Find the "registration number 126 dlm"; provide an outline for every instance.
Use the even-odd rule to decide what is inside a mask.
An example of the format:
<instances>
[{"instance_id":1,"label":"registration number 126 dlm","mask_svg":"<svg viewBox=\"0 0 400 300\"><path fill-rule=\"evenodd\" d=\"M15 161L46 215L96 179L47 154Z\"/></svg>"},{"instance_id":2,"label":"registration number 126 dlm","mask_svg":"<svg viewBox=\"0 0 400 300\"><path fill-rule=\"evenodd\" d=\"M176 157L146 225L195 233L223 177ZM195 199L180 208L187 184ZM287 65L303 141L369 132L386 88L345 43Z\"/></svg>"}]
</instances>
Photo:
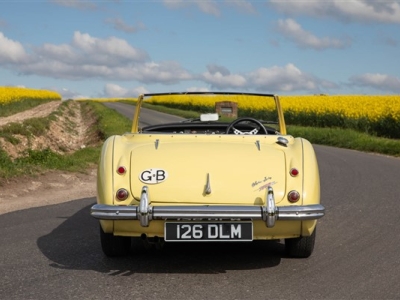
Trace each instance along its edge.
<instances>
[{"instance_id":1,"label":"registration number 126 dlm","mask_svg":"<svg viewBox=\"0 0 400 300\"><path fill-rule=\"evenodd\" d=\"M227 222L221 223L199 222L188 223L174 222L166 222L164 236L165 241L252 241L252 222Z\"/></svg>"}]
</instances>

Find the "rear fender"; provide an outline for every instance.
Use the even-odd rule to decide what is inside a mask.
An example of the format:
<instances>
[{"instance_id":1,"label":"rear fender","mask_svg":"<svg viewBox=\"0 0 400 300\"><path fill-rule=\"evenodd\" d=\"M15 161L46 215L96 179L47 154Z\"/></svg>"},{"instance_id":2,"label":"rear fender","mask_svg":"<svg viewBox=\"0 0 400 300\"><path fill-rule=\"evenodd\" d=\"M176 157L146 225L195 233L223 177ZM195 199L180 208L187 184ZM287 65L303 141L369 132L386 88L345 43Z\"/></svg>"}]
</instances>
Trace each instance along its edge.
<instances>
[{"instance_id":1,"label":"rear fender","mask_svg":"<svg viewBox=\"0 0 400 300\"><path fill-rule=\"evenodd\" d=\"M303 149L303 174L304 172L303 180L303 205L320 204L320 180L318 164L314 149L309 141L302 139ZM317 223L317 220L309 220L307 221L302 221L302 236L310 236L314 230Z\"/></svg>"},{"instance_id":2,"label":"rear fender","mask_svg":"<svg viewBox=\"0 0 400 300\"><path fill-rule=\"evenodd\" d=\"M114 195L113 194L113 179L114 173L113 152L114 146L115 136L110 136L104 143L102 149L98 166L97 181L97 204L106 204L110 205L113 204Z\"/></svg>"}]
</instances>

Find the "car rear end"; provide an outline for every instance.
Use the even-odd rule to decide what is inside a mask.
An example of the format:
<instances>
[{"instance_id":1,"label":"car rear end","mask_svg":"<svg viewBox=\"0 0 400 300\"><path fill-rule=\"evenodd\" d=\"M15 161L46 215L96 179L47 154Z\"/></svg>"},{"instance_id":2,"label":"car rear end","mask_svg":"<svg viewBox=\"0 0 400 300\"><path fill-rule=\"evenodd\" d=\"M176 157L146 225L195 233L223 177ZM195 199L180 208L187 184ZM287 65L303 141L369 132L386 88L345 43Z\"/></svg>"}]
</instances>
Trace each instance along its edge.
<instances>
[{"instance_id":1,"label":"car rear end","mask_svg":"<svg viewBox=\"0 0 400 300\"><path fill-rule=\"evenodd\" d=\"M105 143L103 156L106 161L100 162L101 174L98 179L98 204L92 208L92 215L100 220L104 232L119 236L163 239L168 242L185 241L207 242L212 241L243 241L293 238L312 234L317 219L323 216L323 208L319 203L319 174L314 174L313 190L304 190L304 176L317 172L304 169L303 140L285 136L285 142L272 135L248 136L224 135L167 135L127 134L123 136L116 136Z\"/></svg>"}]
</instances>

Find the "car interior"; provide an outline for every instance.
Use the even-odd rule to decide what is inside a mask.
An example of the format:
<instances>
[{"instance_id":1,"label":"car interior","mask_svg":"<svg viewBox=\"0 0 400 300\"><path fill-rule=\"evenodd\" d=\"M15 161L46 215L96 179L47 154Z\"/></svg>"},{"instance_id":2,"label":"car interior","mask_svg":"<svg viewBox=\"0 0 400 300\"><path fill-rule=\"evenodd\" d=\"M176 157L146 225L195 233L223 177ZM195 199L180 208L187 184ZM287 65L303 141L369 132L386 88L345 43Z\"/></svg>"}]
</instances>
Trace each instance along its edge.
<instances>
[{"instance_id":1,"label":"car interior","mask_svg":"<svg viewBox=\"0 0 400 300\"><path fill-rule=\"evenodd\" d=\"M239 118L231 122L206 121L202 121L199 119L191 120L187 120L180 122L147 126L142 128L142 133L162 133L185 134L229 134L246 135L257 134L264 135L268 134L275 135L280 133L276 129L265 124L278 124L275 122L265 122L257 120L258 119L243 117L245 118Z\"/></svg>"}]
</instances>

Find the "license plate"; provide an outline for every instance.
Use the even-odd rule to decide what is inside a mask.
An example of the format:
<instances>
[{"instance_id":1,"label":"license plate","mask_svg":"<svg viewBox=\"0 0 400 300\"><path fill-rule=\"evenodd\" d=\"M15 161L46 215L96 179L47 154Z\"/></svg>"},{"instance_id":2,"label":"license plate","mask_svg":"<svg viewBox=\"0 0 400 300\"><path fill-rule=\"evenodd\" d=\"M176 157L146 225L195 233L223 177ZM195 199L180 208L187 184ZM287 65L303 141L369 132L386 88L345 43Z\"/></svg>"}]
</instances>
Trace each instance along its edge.
<instances>
[{"instance_id":1,"label":"license plate","mask_svg":"<svg viewBox=\"0 0 400 300\"><path fill-rule=\"evenodd\" d=\"M253 226L252 222L185 222L187 223L179 222L166 222L164 228L164 240L167 241L253 241Z\"/></svg>"}]
</instances>

